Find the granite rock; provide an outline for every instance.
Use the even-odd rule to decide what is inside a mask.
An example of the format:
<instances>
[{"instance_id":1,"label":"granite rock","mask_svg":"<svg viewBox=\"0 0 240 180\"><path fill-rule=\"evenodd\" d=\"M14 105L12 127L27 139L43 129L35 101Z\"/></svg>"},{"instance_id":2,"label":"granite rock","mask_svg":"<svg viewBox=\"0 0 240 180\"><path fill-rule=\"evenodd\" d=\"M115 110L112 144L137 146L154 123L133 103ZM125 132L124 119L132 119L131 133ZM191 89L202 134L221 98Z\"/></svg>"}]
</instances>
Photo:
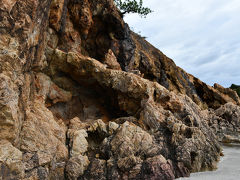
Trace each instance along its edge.
<instances>
[{"instance_id":1,"label":"granite rock","mask_svg":"<svg viewBox=\"0 0 240 180\"><path fill-rule=\"evenodd\" d=\"M12 0L0 0L0 157L0 179L133 179L172 179L187 176L192 172L215 169L220 156L222 154L219 142L239 142L240 101L236 93L219 85L210 86L176 66L174 62L150 44L143 38L130 30L128 26L123 20L121 13L116 7L113 0L85 0L81 1L71 0L24 0L20 1Z\"/></svg>"}]
</instances>

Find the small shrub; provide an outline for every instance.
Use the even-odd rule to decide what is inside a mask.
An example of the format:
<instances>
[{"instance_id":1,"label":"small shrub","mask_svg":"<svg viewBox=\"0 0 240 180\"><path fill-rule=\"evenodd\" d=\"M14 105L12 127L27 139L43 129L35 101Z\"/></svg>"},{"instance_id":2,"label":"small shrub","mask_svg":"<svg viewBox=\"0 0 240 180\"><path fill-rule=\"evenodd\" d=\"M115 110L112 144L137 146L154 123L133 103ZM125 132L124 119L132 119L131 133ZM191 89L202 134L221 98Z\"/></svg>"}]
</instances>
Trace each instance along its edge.
<instances>
[{"instance_id":1,"label":"small shrub","mask_svg":"<svg viewBox=\"0 0 240 180\"><path fill-rule=\"evenodd\" d=\"M238 85L232 84L230 88L237 92L237 93L240 98L240 86Z\"/></svg>"},{"instance_id":2,"label":"small shrub","mask_svg":"<svg viewBox=\"0 0 240 180\"><path fill-rule=\"evenodd\" d=\"M143 17L147 17L145 16L152 12L153 12L150 8L146 7L143 7L143 0L140 0L139 2L135 0L114 0L114 1L119 9L121 10L122 15L126 14L127 13L136 13Z\"/></svg>"}]
</instances>

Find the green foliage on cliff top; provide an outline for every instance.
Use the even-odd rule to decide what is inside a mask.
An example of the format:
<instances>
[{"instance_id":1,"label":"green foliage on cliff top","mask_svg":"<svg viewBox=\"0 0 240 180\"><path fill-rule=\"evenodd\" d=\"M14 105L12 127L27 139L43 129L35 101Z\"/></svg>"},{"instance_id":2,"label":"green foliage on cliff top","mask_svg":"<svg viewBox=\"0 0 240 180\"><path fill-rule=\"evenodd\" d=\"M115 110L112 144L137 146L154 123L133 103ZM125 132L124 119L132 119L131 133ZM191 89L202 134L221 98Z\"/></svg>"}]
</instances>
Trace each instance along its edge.
<instances>
[{"instance_id":1,"label":"green foliage on cliff top","mask_svg":"<svg viewBox=\"0 0 240 180\"><path fill-rule=\"evenodd\" d=\"M134 0L114 0L114 1L119 9L121 10L122 14L131 13L136 13L143 17L147 17L145 16L149 14L149 13L153 12L150 8L146 7L143 7L143 2L142 0L138 1Z\"/></svg>"},{"instance_id":2,"label":"green foliage on cliff top","mask_svg":"<svg viewBox=\"0 0 240 180\"><path fill-rule=\"evenodd\" d=\"M240 86L238 85L232 84L230 88L237 92L237 93L240 98Z\"/></svg>"}]
</instances>

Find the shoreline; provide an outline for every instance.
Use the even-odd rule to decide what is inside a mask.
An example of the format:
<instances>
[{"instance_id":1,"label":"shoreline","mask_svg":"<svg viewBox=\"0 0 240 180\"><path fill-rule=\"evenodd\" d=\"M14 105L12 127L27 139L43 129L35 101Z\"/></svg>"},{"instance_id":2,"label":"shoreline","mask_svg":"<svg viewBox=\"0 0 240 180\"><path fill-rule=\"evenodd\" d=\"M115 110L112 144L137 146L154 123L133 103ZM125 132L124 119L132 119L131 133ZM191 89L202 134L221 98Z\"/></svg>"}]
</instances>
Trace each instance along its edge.
<instances>
[{"instance_id":1,"label":"shoreline","mask_svg":"<svg viewBox=\"0 0 240 180\"><path fill-rule=\"evenodd\" d=\"M176 178L179 180L210 180L214 179L223 180L229 179L227 180L233 180L240 177L240 144L230 143L232 144L227 144L223 143L222 145L224 156L221 157L216 170L211 171L207 171L192 173L191 172L190 177L186 177Z\"/></svg>"}]
</instances>

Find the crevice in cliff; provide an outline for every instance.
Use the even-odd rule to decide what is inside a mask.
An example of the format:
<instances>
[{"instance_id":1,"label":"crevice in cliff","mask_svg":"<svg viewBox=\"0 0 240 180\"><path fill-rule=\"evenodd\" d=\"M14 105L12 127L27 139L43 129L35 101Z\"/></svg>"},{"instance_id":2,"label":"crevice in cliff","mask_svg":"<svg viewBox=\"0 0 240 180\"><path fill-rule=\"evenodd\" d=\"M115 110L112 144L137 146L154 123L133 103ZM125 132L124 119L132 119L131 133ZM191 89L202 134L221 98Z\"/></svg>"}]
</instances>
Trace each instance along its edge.
<instances>
[{"instance_id":1,"label":"crevice in cliff","mask_svg":"<svg viewBox=\"0 0 240 180\"><path fill-rule=\"evenodd\" d=\"M198 154L197 153L192 151L191 153L190 151L191 160L191 164L193 164Z\"/></svg>"},{"instance_id":2,"label":"crevice in cliff","mask_svg":"<svg viewBox=\"0 0 240 180\"><path fill-rule=\"evenodd\" d=\"M88 142L88 156L90 159L95 158L103 159L104 160L108 160L106 156L106 155L101 152L100 148L102 144L104 139L107 138L108 135L102 131L99 131L98 130L91 132L86 132L88 133L88 137L86 138Z\"/></svg>"},{"instance_id":3,"label":"crevice in cliff","mask_svg":"<svg viewBox=\"0 0 240 180\"><path fill-rule=\"evenodd\" d=\"M57 119L62 119L67 126L69 124L69 120L73 119L74 117L78 117L81 121L85 122L89 121L90 122L97 119L101 119L105 122L121 117L128 116L126 112L120 109L119 105L118 94L112 90L101 87L98 83L90 81L89 79L85 79L80 77L78 78L78 82L71 77L66 73L60 71L53 76L53 81L62 88L67 90L72 93L72 99L67 102L59 102L54 105L50 99L46 99L46 105L53 114Z\"/></svg>"},{"instance_id":4,"label":"crevice in cliff","mask_svg":"<svg viewBox=\"0 0 240 180\"><path fill-rule=\"evenodd\" d=\"M21 133L23 129L23 124L26 120L27 114L26 116L26 112L29 108L33 107L32 106L31 102L33 102L35 97L34 96L36 90L34 78L34 73L32 72L25 72L24 74L25 80L24 84L20 87L19 92L20 92L19 97L19 107L21 107L22 112L19 112L23 114L22 120L19 133L19 137L21 137ZM19 141L19 147L21 147L21 143Z\"/></svg>"}]
</instances>

